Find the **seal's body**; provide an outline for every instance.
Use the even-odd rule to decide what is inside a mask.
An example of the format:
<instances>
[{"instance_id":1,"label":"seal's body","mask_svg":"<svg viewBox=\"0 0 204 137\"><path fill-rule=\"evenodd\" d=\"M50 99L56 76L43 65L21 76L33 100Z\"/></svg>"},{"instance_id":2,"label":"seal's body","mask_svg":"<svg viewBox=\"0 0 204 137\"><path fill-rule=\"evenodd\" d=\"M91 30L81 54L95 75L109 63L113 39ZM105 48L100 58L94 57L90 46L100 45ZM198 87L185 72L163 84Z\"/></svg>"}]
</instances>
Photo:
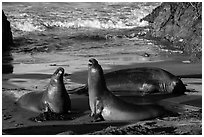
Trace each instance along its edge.
<instances>
[{"instance_id":1,"label":"seal's body","mask_svg":"<svg viewBox=\"0 0 204 137\"><path fill-rule=\"evenodd\" d=\"M95 116L95 119L99 118L103 118L105 120L128 121L129 120L141 120L153 118L163 114L165 111L163 108L157 105L136 105L128 103L120 99L111 93L107 88L102 68L101 67L95 59L89 59L90 63L88 66L88 85L89 99L89 103L91 110L91 116Z\"/></svg>"},{"instance_id":2,"label":"seal's body","mask_svg":"<svg viewBox=\"0 0 204 137\"><path fill-rule=\"evenodd\" d=\"M18 100L18 104L20 104L20 106L26 109L37 112L45 112L49 110L52 112L57 113L66 113L71 110L71 102L68 94L65 88L63 80L64 69L60 67L54 73L51 78L47 88L45 91L39 92L32 92L24 95Z\"/></svg>"},{"instance_id":3,"label":"seal's body","mask_svg":"<svg viewBox=\"0 0 204 137\"><path fill-rule=\"evenodd\" d=\"M105 74L105 78L107 85L108 89L111 91L125 91L128 89L129 92L133 92L135 95L139 95L160 94L183 94L186 90L185 86L179 78L168 72L164 70L159 68L149 67L139 67L141 68L128 69L120 70L112 72Z\"/></svg>"},{"instance_id":4,"label":"seal's body","mask_svg":"<svg viewBox=\"0 0 204 137\"><path fill-rule=\"evenodd\" d=\"M121 92L127 91L132 94L135 95L142 96L146 95L165 94L181 95L185 93L186 89L185 85L183 83L179 78L167 71L160 68L150 67L138 67L140 68L124 69L120 70L111 72L104 74L104 75L106 82L107 88L112 92ZM75 93L83 94L88 92L88 85L85 85L83 88L79 88L75 89Z\"/></svg>"}]
</instances>

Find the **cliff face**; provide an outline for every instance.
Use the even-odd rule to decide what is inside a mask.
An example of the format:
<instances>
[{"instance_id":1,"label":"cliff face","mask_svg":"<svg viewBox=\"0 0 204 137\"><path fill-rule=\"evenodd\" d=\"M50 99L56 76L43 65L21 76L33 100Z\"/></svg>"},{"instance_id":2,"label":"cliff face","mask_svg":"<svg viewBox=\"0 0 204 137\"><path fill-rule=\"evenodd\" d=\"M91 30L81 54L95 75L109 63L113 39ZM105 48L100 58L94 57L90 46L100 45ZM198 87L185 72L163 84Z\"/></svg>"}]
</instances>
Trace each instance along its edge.
<instances>
[{"instance_id":1,"label":"cliff face","mask_svg":"<svg viewBox=\"0 0 204 137\"><path fill-rule=\"evenodd\" d=\"M149 22L152 28L150 32L153 37L157 37L160 38L165 39L172 43L173 47L174 47L178 48L191 55L191 60L195 61L196 60L200 60L202 57L202 3L200 2L174 2L172 3L163 3L155 9L154 9L152 13L146 16L146 17L142 19L145 20Z\"/></svg>"},{"instance_id":2,"label":"cliff face","mask_svg":"<svg viewBox=\"0 0 204 137\"><path fill-rule=\"evenodd\" d=\"M13 44L13 39L11 30L10 26L10 22L8 21L6 16L5 15L3 11L2 12L2 47L3 49L1 50L6 51L10 50L10 48Z\"/></svg>"}]
</instances>

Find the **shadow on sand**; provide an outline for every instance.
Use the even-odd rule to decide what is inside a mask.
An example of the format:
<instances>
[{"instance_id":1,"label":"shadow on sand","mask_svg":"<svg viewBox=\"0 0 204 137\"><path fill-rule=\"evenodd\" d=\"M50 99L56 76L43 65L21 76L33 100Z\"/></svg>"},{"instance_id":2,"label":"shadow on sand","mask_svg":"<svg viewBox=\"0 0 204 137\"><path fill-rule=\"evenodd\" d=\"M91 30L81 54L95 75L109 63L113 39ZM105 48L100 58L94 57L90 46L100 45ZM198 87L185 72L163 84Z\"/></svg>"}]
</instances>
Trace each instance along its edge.
<instances>
[{"instance_id":1,"label":"shadow on sand","mask_svg":"<svg viewBox=\"0 0 204 137\"><path fill-rule=\"evenodd\" d=\"M12 64L13 58L10 52L11 51L3 51L2 54L2 73L4 74L8 74L13 72L13 65Z\"/></svg>"},{"instance_id":2,"label":"shadow on sand","mask_svg":"<svg viewBox=\"0 0 204 137\"><path fill-rule=\"evenodd\" d=\"M2 130L3 134L18 135L51 135L58 134L64 132L71 131L75 133L73 134L87 134L96 131L101 130L107 127L112 126L121 126L126 124L128 123L125 122L121 123L100 123L86 124L82 124L64 125L57 125L39 126L31 126L27 127L17 128L6 129Z\"/></svg>"}]
</instances>

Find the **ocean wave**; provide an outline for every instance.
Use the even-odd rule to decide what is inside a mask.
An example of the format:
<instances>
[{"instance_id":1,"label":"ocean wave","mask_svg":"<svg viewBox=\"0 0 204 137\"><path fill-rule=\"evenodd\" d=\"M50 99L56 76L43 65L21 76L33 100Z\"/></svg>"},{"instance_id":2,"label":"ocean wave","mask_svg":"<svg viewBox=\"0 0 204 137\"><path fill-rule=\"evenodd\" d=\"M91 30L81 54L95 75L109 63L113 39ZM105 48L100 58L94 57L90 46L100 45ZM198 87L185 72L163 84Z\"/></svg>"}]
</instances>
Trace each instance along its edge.
<instances>
[{"instance_id":1,"label":"ocean wave","mask_svg":"<svg viewBox=\"0 0 204 137\"><path fill-rule=\"evenodd\" d=\"M73 28L82 28L82 27L86 28L90 28L105 29L126 29L133 28L135 27L148 25L148 23L146 22L134 22L134 25L130 25L130 24L123 23L123 21L119 20L116 22L109 20L105 22L106 21L100 21L96 19L97 20L84 20L78 19L78 20L70 22L66 21L62 22L61 21L51 22L44 22L44 25L48 27L56 27Z\"/></svg>"},{"instance_id":2,"label":"ocean wave","mask_svg":"<svg viewBox=\"0 0 204 137\"><path fill-rule=\"evenodd\" d=\"M35 31L45 31L48 29L57 28L55 27L64 28L75 28L73 29L82 28L107 29L130 29L136 27L143 27L148 25L148 22L144 21L141 22L140 20L152 11L156 6L155 4L135 3L92 3L94 4L88 3L66 3L62 4L58 3L46 3L22 3L19 5L3 5L3 8L8 18L11 23L11 27L16 31L30 32Z\"/></svg>"},{"instance_id":3,"label":"ocean wave","mask_svg":"<svg viewBox=\"0 0 204 137\"><path fill-rule=\"evenodd\" d=\"M131 22L125 22L121 20L115 21L107 20L109 21L101 21L97 19L93 20L83 20L79 19L74 21L38 21L34 21L31 19L29 20L24 20L12 22L10 26L14 28L14 30L18 30L27 32L36 31L45 31L46 29L57 28L55 27L66 28L85 28L104 29L130 29L136 27L141 27L146 26L149 24L145 21L140 22L137 20L135 20Z\"/></svg>"},{"instance_id":4,"label":"ocean wave","mask_svg":"<svg viewBox=\"0 0 204 137\"><path fill-rule=\"evenodd\" d=\"M25 22L20 21L22 22L15 22L11 24L13 25L11 25L15 30L19 30L27 32L38 31L45 31L45 28L43 26L35 24L29 21L23 21Z\"/></svg>"}]
</instances>

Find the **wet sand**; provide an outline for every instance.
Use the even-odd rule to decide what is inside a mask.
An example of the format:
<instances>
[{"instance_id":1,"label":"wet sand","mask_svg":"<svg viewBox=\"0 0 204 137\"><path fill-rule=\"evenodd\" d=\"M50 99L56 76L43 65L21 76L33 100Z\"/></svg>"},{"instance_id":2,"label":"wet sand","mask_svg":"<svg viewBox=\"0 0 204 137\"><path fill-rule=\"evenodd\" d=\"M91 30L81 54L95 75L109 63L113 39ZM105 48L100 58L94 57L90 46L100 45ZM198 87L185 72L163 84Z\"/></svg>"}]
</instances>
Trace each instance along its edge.
<instances>
[{"instance_id":1,"label":"wet sand","mask_svg":"<svg viewBox=\"0 0 204 137\"><path fill-rule=\"evenodd\" d=\"M87 65L89 57L83 58L71 57L64 59L63 55L60 60L48 61L54 59L49 56L44 57L45 61L28 64L29 63L19 63L23 61L29 61L29 57L16 54L14 58L14 70L12 74L3 74L2 83L3 92L2 97L2 122L3 134L202 134L202 117L198 114L202 114L202 63L193 64L187 63L182 63L183 57L176 61L175 60L157 61L159 60L148 61L150 58L145 58L141 62L133 63L135 59L128 61L131 56L107 57L96 57L106 72L127 68L144 67L144 66L159 67L164 69L180 77L187 86L187 91L185 95L179 96L149 96L144 98L128 95L128 94L120 96L120 98L136 104L143 101L147 103L156 102L161 105L174 112L178 112L181 116L165 116L161 118L156 118L156 119L137 122L109 122L105 121L101 122L93 122L89 115L90 111L88 103L88 96L72 94L70 95L73 110L70 116L73 120L56 121L36 122L29 120L29 118L39 115L21 108L14 102L22 95L32 91L38 92L45 89L51 75L60 66L62 66L67 74L64 78L66 90L69 90L86 84L87 78ZM43 56L39 54L39 58ZM187 116L184 114L190 114Z\"/></svg>"}]
</instances>

